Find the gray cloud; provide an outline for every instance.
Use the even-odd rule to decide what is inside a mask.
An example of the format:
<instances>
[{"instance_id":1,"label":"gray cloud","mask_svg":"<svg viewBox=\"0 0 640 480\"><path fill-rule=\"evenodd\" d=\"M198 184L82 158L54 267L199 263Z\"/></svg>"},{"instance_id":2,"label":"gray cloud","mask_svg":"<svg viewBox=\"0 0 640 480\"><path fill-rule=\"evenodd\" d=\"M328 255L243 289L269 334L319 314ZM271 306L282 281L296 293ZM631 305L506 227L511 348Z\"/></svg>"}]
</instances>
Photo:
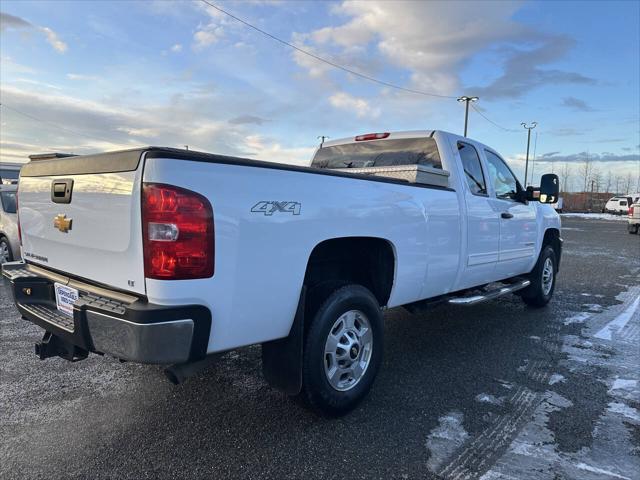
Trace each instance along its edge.
<instances>
[{"instance_id":1,"label":"gray cloud","mask_svg":"<svg viewBox=\"0 0 640 480\"><path fill-rule=\"evenodd\" d=\"M252 124L261 125L269 121L260 117L252 115L248 115L240 115L229 120L228 119L228 123L237 125L246 124Z\"/></svg>"},{"instance_id":2,"label":"gray cloud","mask_svg":"<svg viewBox=\"0 0 640 480\"><path fill-rule=\"evenodd\" d=\"M595 110L590 106L583 100L570 96L570 97L564 97L561 105L575 111L591 112Z\"/></svg>"},{"instance_id":3,"label":"gray cloud","mask_svg":"<svg viewBox=\"0 0 640 480\"><path fill-rule=\"evenodd\" d=\"M34 30L39 32L45 36L47 42L59 53L64 53L67 49L67 44L60 39L57 33L48 27L35 25L19 17L0 12L0 31L11 30L9 29Z\"/></svg>"},{"instance_id":4,"label":"gray cloud","mask_svg":"<svg viewBox=\"0 0 640 480\"><path fill-rule=\"evenodd\" d=\"M640 161L640 156L637 154L626 154L620 155L609 152L605 152L598 154L596 153L582 152L565 155L559 155L559 152L552 152L538 156L540 160L546 162L575 163L584 162L588 157L591 161L598 162L636 162Z\"/></svg>"},{"instance_id":5,"label":"gray cloud","mask_svg":"<svg viewBox=\"0 0 640 480\"><path fill-rule=\"evenodd\" d=\"M33 25L27 21L19 17L4 13L0 11L0 31L4 31L10 29L26 29L33 28Z\"/></svg>"},{"instance_id":6,"label":"gray cloud","mask_svg":"<svg viewBox=\"0 0 640 480\"><path fill-rule=\"evenodd\" d=\"M530 50L523 50L512 48L502 49L506 58L503 69L503 74L486 87L472 87L465 89L485 99L517 98L540 86L563 84L572 84L593 85L598 84L596 80L576 72L572 72L556 69L544 69L539 67L555 62L564 56L574 44L573 40L565 36L558 35L546 38L539 46Z\"/></svg>"}]
</instances>

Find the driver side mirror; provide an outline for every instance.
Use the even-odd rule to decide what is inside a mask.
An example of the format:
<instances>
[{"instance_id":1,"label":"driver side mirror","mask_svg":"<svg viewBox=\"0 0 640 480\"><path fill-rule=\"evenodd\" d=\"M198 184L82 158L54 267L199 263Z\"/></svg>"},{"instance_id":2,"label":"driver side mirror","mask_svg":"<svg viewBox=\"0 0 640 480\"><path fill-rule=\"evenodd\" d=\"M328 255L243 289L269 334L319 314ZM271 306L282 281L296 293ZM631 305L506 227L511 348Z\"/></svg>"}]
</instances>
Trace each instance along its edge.
<instances>
[{"instance_id":1,"label":"driver side mirror","mask_svg":"<svg viewBox=\"0 0 640 480\"><path fill-rule=\"evenodd\" d=\"M559 197L559 179L557 175L553 174L544 174L541 178L541 183L539 188L535 188L531 186L528 186L525 193L526 200L533 201L538 201L541 203L551 204L557 202Z\"/></svg>"},{"instance_id":2,"label":"driver side mirror","mask_svg":"<svg viewBox=\"0 0 640 480\"><path fill-rule=\"evenodd\" d=\"M553 174L544 174L541 178L539 200L542 203L553 203L557 202L559 194L559 179L557 175Z\"/></svg>"}]
</instances>

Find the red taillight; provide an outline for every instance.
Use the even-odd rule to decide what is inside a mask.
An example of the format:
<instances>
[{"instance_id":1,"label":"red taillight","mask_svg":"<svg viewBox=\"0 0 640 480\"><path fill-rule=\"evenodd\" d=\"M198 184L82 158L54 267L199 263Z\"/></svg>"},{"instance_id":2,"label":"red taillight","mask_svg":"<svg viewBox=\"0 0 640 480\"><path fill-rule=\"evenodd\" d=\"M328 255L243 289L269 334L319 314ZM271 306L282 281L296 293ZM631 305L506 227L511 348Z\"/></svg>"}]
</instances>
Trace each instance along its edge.
<instances>
[{"instance_id":1,"label":"red taillight","mask_svg":"<svg viewBox=\"0 0 640 480\"><path fill-rule=\"evenodd\" d=\"M383 133L372 133L361 135L355 137L355 141L365 141L370 140L383 139L389 137L390 133L389 132L385 132Z\"/></svg>"},{"instance_id":2,"label":"red taillight","mask_svg":"<svg viewBox=\"0 0 640 480\"><path fill-rule=\"evenodd\" d=\"M143 187L142 203L143 239L145 276L152 279L171 280L205 278L213 276L214 270L214 230L212 205L203 195L171 185L145 183Z\"/></svg>"},{"instance_id":3,"label":"red taillight","mask_svg":"<svg viewBox=\"0 0 640 480\"><path fill-rule=\"evenodd\" d=\"M629 217L633 217L634 211L634 206L630 206L628 210L628 215Z\"/></svg>"}]
</instances>

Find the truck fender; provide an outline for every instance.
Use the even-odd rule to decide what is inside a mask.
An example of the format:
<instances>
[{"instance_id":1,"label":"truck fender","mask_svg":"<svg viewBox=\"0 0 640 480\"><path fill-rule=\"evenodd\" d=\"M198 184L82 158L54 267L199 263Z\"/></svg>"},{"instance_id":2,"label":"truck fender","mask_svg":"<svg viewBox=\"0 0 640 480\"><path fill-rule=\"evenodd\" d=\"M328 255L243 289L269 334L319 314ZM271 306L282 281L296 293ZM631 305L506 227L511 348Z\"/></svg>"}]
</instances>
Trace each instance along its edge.
<instances>
[{"instance_id":1,"label":"truck fender","mask_svg":"<svg viewBox=\"0 0 640 480\"><path fill-rule=\"evenodd\" d=\"M304 334L304 318L306 295L306 287L303 284L297 309L288 337L262 343L262 369L264 378L273 387L291 396L296 395L302 391L302 369Z\"/></svg>"}]
</instances>

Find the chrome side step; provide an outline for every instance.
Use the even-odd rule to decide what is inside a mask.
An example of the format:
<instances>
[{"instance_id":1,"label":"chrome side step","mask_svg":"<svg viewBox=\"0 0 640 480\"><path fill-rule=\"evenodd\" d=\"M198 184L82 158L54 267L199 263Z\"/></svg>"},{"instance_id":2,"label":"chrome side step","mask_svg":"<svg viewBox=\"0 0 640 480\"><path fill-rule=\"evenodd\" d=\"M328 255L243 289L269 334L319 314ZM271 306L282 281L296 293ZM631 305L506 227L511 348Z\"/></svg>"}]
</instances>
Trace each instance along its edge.
<instances>
[{"instance_id":1,"label":"chrome side step","mask_svg":"<svg viewBox=\"0 0 640 480\"><path fill-rule=\"evenodd\" d=\"M468 306L494 299L510 293L512 293L527 287L531 284L529 280L521 280L507 286L485 292L486 293L465 297L453 297L448 299L448 303L452 304Z\"/></svg>"}]
</instances>

